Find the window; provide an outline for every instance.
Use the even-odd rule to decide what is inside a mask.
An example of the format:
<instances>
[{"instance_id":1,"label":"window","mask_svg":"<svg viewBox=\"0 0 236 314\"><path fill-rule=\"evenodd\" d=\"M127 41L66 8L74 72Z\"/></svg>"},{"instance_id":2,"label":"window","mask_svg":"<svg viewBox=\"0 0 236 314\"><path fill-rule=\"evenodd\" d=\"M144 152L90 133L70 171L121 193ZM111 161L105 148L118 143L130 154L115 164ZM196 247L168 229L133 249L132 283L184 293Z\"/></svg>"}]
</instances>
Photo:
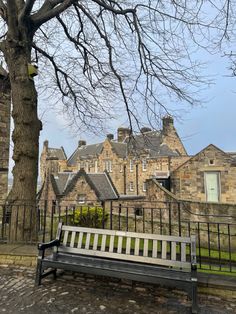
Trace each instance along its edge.
<instances>
[{"instance_id":1,"label":"window","mask_svg":"<svg viewBox=\"0 0 236 314\"><path fill-rule=\"evenodd\" d=\"M147 170L147 161L148 160L144 159L142 161L142 170L145 171Z\"/></svg>"},{"instance_id":2,"label":"window","mask_svg":"<svg viewBox=\"0 0 236 314\"><path fill-rule=\"evenodd\" d=\"M147 185L146 182L143 182L143 191L146 192Z\"/></svg>"},{"instance_id":3,"label":"window","mask_svg":"<svg viewBox=\"0 0 236 314\"><path fill-rule=\"evenodd\" d=\"M209 159L209 165L215 165L215 160L213 159Z\"/></svg>"},{"instance_id":4,"label":"window","mask_svg":"<svg viewBox=\"0 0 236 314\"><path fill-rule=\"evenodd\" d=\"M107 160L106 162L105 160L105 170L108 172L112 172L112 161L111 160Z\"/></svg>"},{"instance_id":5,"label":"window","mask_svg":"<svg viewBox=\"0 0 236 314\"><path fill-rule=\"evenodd\" d=\"M134 184L132 180L129 185L129 189L130 191L134 191Z\"/></svg>"},{"instance_id":6,"label":"window","mask_svg":"<svg viewBox=\"0 0 236 314\"><path fill-rule=\"evenodd\" d=\"M86 195L84 194L79 194L77 198L78 203L80 204L84 204L86 199Z\"/></svg>"},{"instance_id":7,"label":"window","mask_svg":"<svg viewBox=\"0 0 236 314\"><path fill-rule=\"evenodd\" d=\"M135 207L134 210L134 215L137 216L142 216L143 215L143 211L141 207Z\"/></svg>"},{"instance_id":8,"label":"window","mask_svg":"<svg viewBox=\"0 0 236 314\"><path fill-rule=\"evenodd\" d=\"M134 168L134 164L133 160L130 160L130 172L133 172Z\"/></svg>"},{"instance_id":9,"label":"window","mask_svg":"<svg viewBox=\"0 0 236 314\"><path fill-rule=\"evenodd\" d=\"M94 172L97 173L98 171L98 162L99 161L95 160L94 165Z\"/></svg>"}]
</instances>

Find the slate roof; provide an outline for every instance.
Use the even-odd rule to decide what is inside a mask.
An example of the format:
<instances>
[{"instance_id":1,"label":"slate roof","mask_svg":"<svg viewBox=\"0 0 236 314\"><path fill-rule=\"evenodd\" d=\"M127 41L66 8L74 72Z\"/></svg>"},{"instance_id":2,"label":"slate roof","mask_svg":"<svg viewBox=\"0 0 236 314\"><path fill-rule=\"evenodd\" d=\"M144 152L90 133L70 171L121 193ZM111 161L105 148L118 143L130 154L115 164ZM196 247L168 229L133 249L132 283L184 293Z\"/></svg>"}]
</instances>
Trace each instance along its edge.
<instances>
[{"instance_id":1,"label":"slate roof","mask_svg":"<svg viewBox=\"0 0 236 314\"><path fill-rule=\"evenodd\" d=\"M137 135L127 140L128 150L129 153L139 156L143 154L147 154L148 153L150 158L154 158L160 156L179 156L178 152L171 149L166 144L162 143L162 136L161 132L157 131L152 131Z\"/></svg>"},{"instance_id":2,"label":"slate roof","mask_svg":"<svg viewBox=\"0 0 236 314\"><path fill-rule=\"evenodd\" d=\"M47 154L47 158L55 158L61 160L66 160L67 158L67 156L66 155L63 147L59 148L48 148Z\"/></svg>"},{"instance_id":3,"label":"slate roof","mask_svg":"<svg viewBox=\"0 0 236 314\"><path fill-rule=\"evenodd\" d=\"M118 199L118 194L109 176L106 172L102 173L87 174L82 168L78 173L73 172L69 172L59 173L56 177L55 175L51 177L54 191L57 195L65 195L71 191L74 187L78 179L83 176L90 186L95 192L99 200Z\"/></svg>"},{"instance_id":4,"label":"slate roof","mask_svg":"<svg viewBox=\"0 0 236 314\"><path fill-rule=\"evenodd\" d=\"M97 144L85 145L77 148L73 154L72 154L68 160L68 166L73 166L77 164L77 161L78 157L86 159L97 156L97 155L101 153L103 147L103 143L99 143Z\"/></svg>"},{"instance_id":5,"label":"slate roof","mask_svg":"<svg viewBox=\"0 0 236 314\"><path fill-rule=\"evenodd\" d=\"M112 141L110 142L113 149L117 155L118 157L125 158L127 155L127 144L125 143L118 142Z\"/></svg>"}]
</instances>

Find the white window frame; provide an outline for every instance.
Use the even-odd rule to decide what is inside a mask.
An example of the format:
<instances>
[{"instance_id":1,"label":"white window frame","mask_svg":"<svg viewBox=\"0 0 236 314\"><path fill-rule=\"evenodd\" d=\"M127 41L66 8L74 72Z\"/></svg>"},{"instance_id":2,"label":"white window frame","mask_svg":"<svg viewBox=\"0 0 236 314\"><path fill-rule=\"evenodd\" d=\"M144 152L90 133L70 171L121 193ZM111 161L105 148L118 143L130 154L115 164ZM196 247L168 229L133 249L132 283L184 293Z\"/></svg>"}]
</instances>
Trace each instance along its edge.
<instances>
[{"instance_id":1,"label":"white window frame","mask_svg":"<svg viewBox=\"0 0 236 314\"><path fill-rule=\"evenodd\" d=\"M147 185L146 181L144 182L143 183L143 192L146 192L147 190Z\"/></svg>"},{"instance_id":2,"label":"white window frame","mask_svg":"<svg viewBox=\"0 0 236 314\"><path fill-rule=\"evenodd\" d=\"M84 204L86 200L86 195L84 194L78 194L77 196L77 200L78 204Z\"/></svg>"},{"instance_id":3,"label":"white window frame","mask_svg":"<svg viewBox=\"0 0 236 314\"><path fill-rule=\"evenodd\" d=\"M206 202L213 202L208 200L207 187L207 181L206 183L207 179L206 178L207 174L216 174L217 176L218 193L218 201L217 201L213 203L217 203L221 202L221 175L220 171L205 171L204 174L204 186Z\"/></svg>"},{"instance_id":4,"label":"white window frame","mask_svg":"<svg viewBox=\"0 0 236 314\"><path fill-rule=\"evenodd\" d=\"M129 189L131 192L134 191L134 183L135 182L131 181L129 183Z\"/></svg>"},{"instance_id":5,"label":"white window frame","mask_svg":"<svg viewBox=\"0 0 236 314\"><path fill-rule=\"evenodd\" d=\"M142 171L147 171L147 161L148 160L144 159L142 161Z\"/></svg>"},{"instance_id":6,"label":"white window frame","mask_svg":"<svg viewBox=\"0 0 236 314\"><path fill-rule=\"evenodd\" d=\"M134 170L134 160L131 159L130 162L130 172L133 172Z\"/></svg>"},{"instance_id":7,"label":"white window frame","mask_svg":"<svg viewBox=\"0 0 236 314\"><path fill-rule=\"evenodd\" d=\"M95 160L94 167L95 169L94 170L96 174L98 171L98 162L99 161Z\"/></svg>"}]
</instances>

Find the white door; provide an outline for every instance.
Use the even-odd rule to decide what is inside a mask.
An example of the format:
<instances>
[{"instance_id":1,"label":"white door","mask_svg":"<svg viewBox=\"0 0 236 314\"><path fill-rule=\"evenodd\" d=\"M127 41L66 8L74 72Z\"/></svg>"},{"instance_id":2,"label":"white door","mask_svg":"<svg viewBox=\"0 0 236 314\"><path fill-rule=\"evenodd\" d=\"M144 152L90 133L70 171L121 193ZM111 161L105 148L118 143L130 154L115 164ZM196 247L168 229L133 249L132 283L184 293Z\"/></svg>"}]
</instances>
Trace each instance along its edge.
<instances>
[{"instance_id":1,"label":"white door","mask_svg":"<svg viewBox=\"0 0 236 314\"><path fill-rule=\"evenodd\" d=\"M210 202L219 202L219 196L220 192L219 183L219 173L215 172L207 172L209 173L205 173L206 198L207 201Z\"/></svg>"}]
</instances>

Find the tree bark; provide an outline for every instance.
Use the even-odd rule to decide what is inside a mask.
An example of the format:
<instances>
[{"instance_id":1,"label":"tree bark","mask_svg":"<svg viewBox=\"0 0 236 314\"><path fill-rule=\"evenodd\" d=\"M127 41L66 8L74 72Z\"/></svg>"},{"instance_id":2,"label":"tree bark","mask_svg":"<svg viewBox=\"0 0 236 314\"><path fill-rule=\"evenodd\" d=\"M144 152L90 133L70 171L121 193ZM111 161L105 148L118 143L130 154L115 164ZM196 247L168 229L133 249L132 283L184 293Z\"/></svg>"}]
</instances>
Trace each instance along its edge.
<instances>
[{"instance_id":1,"label":"tree bark","mask_svg":"<svg viewBox=\"0 0 236 314\"><path fill-rule=\"evenodd\" d=\"M31 60L31 42L28 41L30 37L26 29L21 30L18 26L18 32L13 32L9 31L5 44L4 55L8 66L12 97L12 115L14 123L14 129L12 139L14 144L13 159L15 163L13 170L13 175L14 179L12 189L8 197L8 202L11 214L9 238L10 242L28 242L37 240L37 223L36 202L38 167L39 137L41 126L41 122L38 118L37 111L37 94L34 82L28 75L28 65Z\"/></svg>"}]
</instances>

